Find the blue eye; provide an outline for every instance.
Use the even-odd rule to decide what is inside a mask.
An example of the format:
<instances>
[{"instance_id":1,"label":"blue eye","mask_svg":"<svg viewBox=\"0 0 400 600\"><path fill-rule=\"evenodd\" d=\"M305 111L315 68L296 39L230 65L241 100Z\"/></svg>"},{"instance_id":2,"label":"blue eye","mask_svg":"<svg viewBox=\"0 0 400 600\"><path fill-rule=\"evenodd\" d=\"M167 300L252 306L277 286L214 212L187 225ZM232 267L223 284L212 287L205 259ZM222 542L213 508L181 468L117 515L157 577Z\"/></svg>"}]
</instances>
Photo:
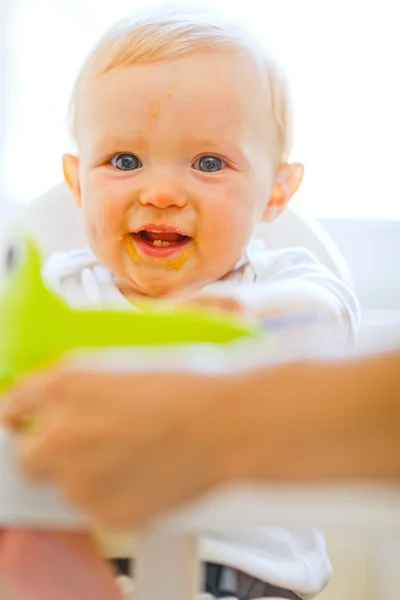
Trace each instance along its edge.
<instances>
[{"instance_id":1,"label":"blue eye","mask_svg":"<svg viewBox=\"0 0 400 600\"><path fill-rule=\"evenodd\" d=\"M207 155L197 159L193 165L194 169L209 173L220 171L222 169L227 166L225 162L220 158L215 156Z\"/></svg>"},{"instance_id":2,"label":"blue eye","mask_svg":"<svg viewBox=\"0 0 400 600\"><path fill-rule=\"evenodd\" d=\"M110 162L114 166L118 169L124 171L131 171L140 168L142 165L141 161L134 155L129 153L123 153L115 155Z\"/></svg>"}]
</instances>

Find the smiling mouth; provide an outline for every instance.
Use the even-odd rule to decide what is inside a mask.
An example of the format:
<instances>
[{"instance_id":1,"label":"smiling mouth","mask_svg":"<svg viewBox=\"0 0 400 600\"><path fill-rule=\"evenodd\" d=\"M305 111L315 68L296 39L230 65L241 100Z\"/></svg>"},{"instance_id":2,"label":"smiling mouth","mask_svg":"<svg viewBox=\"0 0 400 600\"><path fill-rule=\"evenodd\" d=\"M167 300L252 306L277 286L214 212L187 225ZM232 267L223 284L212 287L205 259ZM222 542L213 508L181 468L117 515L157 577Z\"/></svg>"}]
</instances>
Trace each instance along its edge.
<instances>
[{"instance_id":1,"label":"smiling mouth","mask_svg":"<svg viewBox=\"0 0 400 600\"><path fill-rule=\"evenodd\" d=\"M156 258L161 258L168 257L186 247L192 240L192 238L172 228L164 226L156 227L143 228L131 234L132 237L138 250L144 254Z\"/></svg>"},{"instance_id":2,"label":"smiling mouth","mask_svg":"<svg viewBox=\"0 0 400 600\"><path fill-rule=\"evenodd\" d=\"M159 232L143 230L133 235L138 235L143 242L148 244L154 247L168 247L173 246L180 245L186 242L191 239L190 237L176 232Z\"/></svg>"}]
</instances>

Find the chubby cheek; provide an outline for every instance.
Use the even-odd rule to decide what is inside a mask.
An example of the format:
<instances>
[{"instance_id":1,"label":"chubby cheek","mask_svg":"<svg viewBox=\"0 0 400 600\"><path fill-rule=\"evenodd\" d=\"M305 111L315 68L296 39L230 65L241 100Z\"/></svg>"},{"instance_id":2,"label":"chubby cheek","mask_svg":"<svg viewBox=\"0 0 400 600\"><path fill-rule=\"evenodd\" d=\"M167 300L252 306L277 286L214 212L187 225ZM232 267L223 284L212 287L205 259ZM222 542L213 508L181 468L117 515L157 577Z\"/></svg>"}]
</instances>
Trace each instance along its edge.
<instances>
[{"instance_id":1,"label":"chubby cheek","mask_svg":"<svg viewBox=\"0 0 400 600\"><path fill-rule=\"evenodd\" d=\"M205 258L211 262L217 261L223 267L231 268L239 259L243 253L252 234L255 223L255 219L252 198L244 193L238 194L236 189L236 195L232 190L231 194L220 196L210 205L203 221L203 233L201 241L201 247Z\"/></svg>"},{"instance_id":2,"label":"chubby cheek","mask_svg":"<svg viewBox=\"0 0 400 600\"><path fill-rule=\"evenodd\" d=\"M106 178L97 178L93 177L87 180L86 185L82 186L82 207L86 233L89 241L96 253L101 253L108 248L111 250L112 246L116 244L119 245L126 231L126 225L127 203L126 198L121 191Z\"/></svg>"}]
</instances>

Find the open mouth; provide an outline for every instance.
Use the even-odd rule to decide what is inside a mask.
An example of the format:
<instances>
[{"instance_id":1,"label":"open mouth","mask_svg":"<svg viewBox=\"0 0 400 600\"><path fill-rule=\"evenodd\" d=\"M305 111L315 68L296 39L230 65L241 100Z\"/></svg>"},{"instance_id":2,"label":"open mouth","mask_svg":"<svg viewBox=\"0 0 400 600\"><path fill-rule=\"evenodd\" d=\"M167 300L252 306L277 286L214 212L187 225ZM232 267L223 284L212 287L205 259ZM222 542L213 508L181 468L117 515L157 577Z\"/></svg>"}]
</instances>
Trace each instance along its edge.
<instances>
[{"instance_id":1,"label":"open mouth","mask_svg":"<svg viewBox=\"0 0 400 600\"><path fill-rule=\"evenodd\" d=\"M168 256L178 251L183 248L192 241L192 238L172 228L165 226L146 226L132 234L134 240L138 248L144 253L151 256L158 257Z\"/></svg>"},{"instance_id":2,"label":"open mouth","mask_svg":"<svg viewBox=\"0 0 400 600\"><path fill-rule=\"evenodd\" d=\"M184 235L174 232L155 232L146 230L142 230L136 235L139 235L142 241L154 247L169 247L172 245L178 245L182 244L190 239L189 236Z\"/></svg>"}]
</instances>

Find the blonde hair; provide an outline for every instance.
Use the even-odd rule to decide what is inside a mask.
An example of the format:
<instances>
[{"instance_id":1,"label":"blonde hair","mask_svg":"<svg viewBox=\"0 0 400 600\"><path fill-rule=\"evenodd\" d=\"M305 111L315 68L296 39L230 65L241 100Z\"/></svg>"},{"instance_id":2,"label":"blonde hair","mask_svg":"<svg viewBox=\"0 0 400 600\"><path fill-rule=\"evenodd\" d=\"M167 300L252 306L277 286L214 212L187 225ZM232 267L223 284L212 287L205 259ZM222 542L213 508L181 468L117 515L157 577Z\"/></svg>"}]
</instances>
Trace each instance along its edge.
<instances>
[{"instance_id":1,"label":"blonde hair","mask_svg":"<svg viewBox=\"0 0 400 600\"><path fill-rule=\"evenodd\" d=\"M72 136L75 140L77 135L78 108L87 82L117 67L128 66L180 59L194 55L228 51L242 51L248 53L261 64L267 80L269 89L268 107L272 115L276 130L276 149L278 164L286 162L291 150L291 110L288 84L285 76L264 46L246 27L216 10L185 3L164 5L139 11L119 21L101 38L88 57L81 70L75 85L70 104L70 120Z\"/></svg>"}]
</instances>

